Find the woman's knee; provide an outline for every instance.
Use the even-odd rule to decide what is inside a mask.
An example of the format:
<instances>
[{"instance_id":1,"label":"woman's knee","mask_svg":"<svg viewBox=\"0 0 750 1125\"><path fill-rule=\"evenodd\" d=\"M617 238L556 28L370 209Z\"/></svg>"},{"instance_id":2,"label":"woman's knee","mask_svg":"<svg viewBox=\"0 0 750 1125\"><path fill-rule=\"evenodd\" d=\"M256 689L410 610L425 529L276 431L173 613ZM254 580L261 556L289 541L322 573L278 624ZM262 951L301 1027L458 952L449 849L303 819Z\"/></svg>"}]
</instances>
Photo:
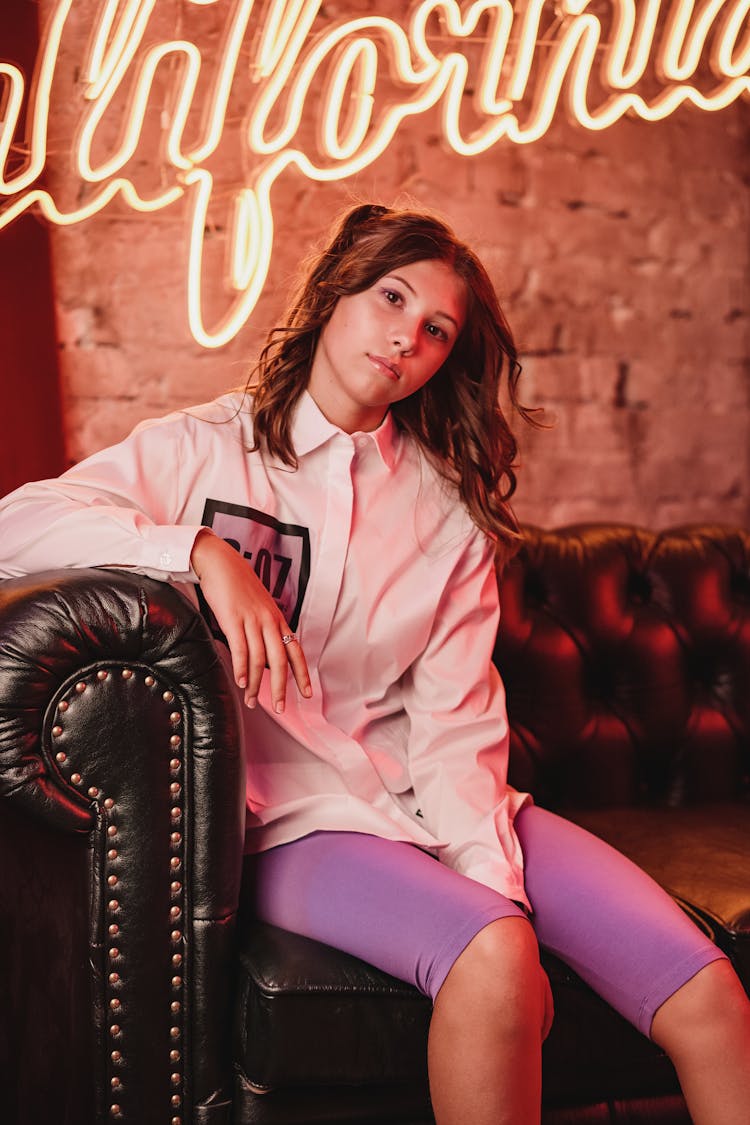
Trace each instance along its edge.
<instances>
[{"instance_id":1,"label":"woman's knee","mask_svg":"<svg viewBox=\"0 0 750 1125\"><path fill-rule=\"evenodd\" d=\"M739 979L729 961L722 958L709 963L691 978L658 1008L652 1020L651 1038L671 1054L679 1051L683 1041L696 1042L704 1037L715 1042L720 1042L728 1037L736 1040L738 1036L750 1044L750 1002Z\"/></svg>"},{"instance_id":2,"label":"woman's knee","mask_svg":"<svg viewBox=\"0 0 750 1125\"><path fill-rule=\"evenodd\" d=\"M494 1020L503 1022L511 1034L530 1028L546 1037L552 1020L552 1001L549 983L539 960L539 948L533 929L527 920L519 917L509 917L496 920L479 931L457 959L448 974L439 995L443 1004L451 997L457 1005L471 1004L475 1013L478 1005Z\"/></svg>"}]
</instances>

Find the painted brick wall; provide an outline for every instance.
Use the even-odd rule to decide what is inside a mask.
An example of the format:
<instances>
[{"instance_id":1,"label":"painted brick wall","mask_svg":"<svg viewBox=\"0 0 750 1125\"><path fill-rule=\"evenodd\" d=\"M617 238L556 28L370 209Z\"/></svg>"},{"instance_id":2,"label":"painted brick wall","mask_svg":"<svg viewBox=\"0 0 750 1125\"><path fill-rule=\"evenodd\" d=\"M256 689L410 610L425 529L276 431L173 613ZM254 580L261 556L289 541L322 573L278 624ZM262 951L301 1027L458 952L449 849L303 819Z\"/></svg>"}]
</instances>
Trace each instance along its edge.
<instances>
[{"instance_id":1,"label":"painted brick wall","mask_svg":"<svg viewBox=\"0 0 750 1125\"><path fill-rule=\"evenodd\" d=\"M203 350L190 338L186 314L187 217L184 199L152 215L137 215L117 200L92 220L54 232L55 279L69 460L120 439L139 419L206 399L243 380L250 360L281 307L302 252L338 210L354 198L423 203L438 210L478 248L495 281L524 356L524 400L545 407L550 429L522 432L522 465L516 507L521 519L547 525L580 520L619 519L657 526L696 519L750 522L750 294L748 290L750 145L746 101L712 114L685 107L659 124L629 118L597 133L567 123L561 109L548 135L531 146L502 142L474 158L459 157L442 143L437 110L417 117L401 128L383 157L355 178L332 185L314 184L295 171L286 171L273 189L277 245L266 289L249 323L232 343L219 350ZM83 5L64 42L56 81L73 91L89 31ZM202 18L197 41L207 58L215 49L229 5L221 2L187 15ZM214 172L229 184L240 173L238 107ZM158 111L148 120L136 165L158 169ZM49 157L50 181L61 196L73 191L65 145ZM207 271L217 310L221 305L221 218ZM190 4L160 0L158 16L164 27L179 26ZM362 1L326 4L323 19L376 8ZM396 0L379 0L377 11L403 21L404 6ZM58 135L74 127L59 108Z\"/></svg>"}]
</instances>

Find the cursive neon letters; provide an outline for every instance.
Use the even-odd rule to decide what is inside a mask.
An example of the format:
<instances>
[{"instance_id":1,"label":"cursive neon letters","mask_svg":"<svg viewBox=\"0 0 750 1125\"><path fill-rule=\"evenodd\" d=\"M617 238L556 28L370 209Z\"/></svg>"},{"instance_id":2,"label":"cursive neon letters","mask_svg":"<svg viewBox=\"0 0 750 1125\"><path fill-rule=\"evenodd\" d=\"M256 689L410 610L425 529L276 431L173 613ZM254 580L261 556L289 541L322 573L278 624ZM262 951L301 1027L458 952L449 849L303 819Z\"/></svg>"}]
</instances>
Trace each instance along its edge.
<instances>
[{"instance_id":1,"label":"cursive neon letters","mask_svg":"<svg viewBox=\"0 0 750 1125\"><path fill-rule=\"evenodd\" d=\"M76 206L65 208L38 182L47 165L51 98L63 38L76 2L88 12L91 0L58 0L45 32L31 88L12 61L0 65L0 228L34 205L53 223L68 225L86 220L119 195L134 211L157 211L184 197L190 217L187 299L190 330L202 347L218 348L233 338L252 313L267 277L274 239L273 185L288 167L319 183L353 176L380 158L404 120L439 106L443 139L458 155L473 156L502 141L530 144L546 134L561 103L577 124L592 131L608 128L628 112L650 122L663 119L685 102L709 112L724 108L750 89L750 0L707 0L697 9L694 0L611 0L607 26L585 0L484 0L461 4L453 0L422 0L413 7L407 28L389 18L375 15L325 22L317 0L187 0L196 8L221 8L225 19L220 55L207 60L189 38L159 38L155 28L155 0L99 0L79 81L80 117L71 155L81 188ZM206 324L204 281L205 232L216 202L215 158L225 136L229 103L240 88L246 91L242 134L244 181L231 189L227 212L229 297L217 324ZM158 189L137 188L131 169L142 145L147 114L159 105L162 128ZM27 116L26 156L20 166L13 145L23 107ZM314 101L318 126L313 143L304 126ZM707 52L711 79L697 77Z\"/></svg>"}]
</instances>

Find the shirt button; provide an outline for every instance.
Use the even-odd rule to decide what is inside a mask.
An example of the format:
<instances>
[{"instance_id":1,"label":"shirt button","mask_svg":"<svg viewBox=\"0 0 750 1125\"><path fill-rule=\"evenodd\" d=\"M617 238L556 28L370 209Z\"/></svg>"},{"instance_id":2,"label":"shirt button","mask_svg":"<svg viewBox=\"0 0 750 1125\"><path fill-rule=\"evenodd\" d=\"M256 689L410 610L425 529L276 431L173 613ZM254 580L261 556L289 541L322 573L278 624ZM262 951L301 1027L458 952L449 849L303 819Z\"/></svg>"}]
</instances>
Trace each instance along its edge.
<instances>
[{"instance_id":1,"label":"shirt button","mask_svg":"<svg viewBox=\"0 0 750 1125\"><path fill-rule=\"evenodd\" d=\"M159 557L159 565L161 569L169 569L171 566L173 560L171 554L167 552L162 552Z\"/></svg>"}]
</instances>

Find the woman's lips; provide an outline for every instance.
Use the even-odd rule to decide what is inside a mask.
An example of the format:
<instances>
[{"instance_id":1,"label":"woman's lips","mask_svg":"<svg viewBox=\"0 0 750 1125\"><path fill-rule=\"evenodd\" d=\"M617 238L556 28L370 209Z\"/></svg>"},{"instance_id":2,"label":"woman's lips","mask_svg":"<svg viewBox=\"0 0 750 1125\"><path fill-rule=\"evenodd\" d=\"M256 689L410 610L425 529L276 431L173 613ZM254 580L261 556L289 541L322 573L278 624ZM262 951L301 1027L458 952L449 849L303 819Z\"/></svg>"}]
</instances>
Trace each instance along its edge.
<instances>
[{"instance_id":1,"label":"woman's lips","mask_svg":"<svg viewBox=\"0 0 750 1125\"><path fill-rule=\"evenodd\" d=\"M396 363L389 360L385 357L371 354L368 353L368 358L373 366L382 374L394 381L400 379L401 375L400 369Z\"/></svg>"}]
</instances>

